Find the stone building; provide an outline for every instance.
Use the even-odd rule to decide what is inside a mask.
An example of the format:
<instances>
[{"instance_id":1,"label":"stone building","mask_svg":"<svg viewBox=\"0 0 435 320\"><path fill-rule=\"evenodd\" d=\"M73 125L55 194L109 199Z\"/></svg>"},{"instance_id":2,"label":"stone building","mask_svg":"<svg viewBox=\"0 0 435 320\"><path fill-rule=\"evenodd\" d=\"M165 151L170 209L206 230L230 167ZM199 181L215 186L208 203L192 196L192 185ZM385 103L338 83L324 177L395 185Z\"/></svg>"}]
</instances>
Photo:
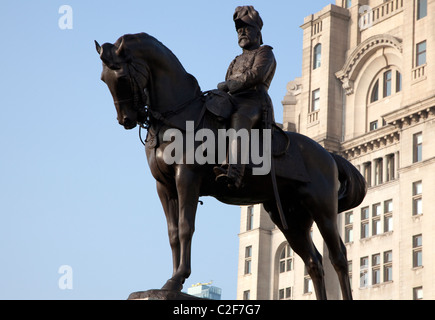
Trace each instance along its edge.
<instances>
[{"instance_id":1,"label":"stone building","mask_svg":"<svg viewBox=\"0 0 435 320\"><path fill-rule=\"evenodd\" d=\"M317 141L329 151L340 154L353 163L365 177L369 186L367 196L360 206L339 215L340 232L347 248L352 288L354 299L435 299L435 214L432 210L435 201L435 133L435 0L337 0L320 11L305 18L301 27L303 31L303 56L301 77L289 82L286 95L282 102L284 111L283 128L304 134ZM242 207L239 240L238 299L315 299L311 281L300 258L289 248L282 234L273 224L261 206ZM327 291L329 299L341 299L338 279L328 259L328 251L314 224L312 233L315 245L324 258Z\"/></svg>"}]
</instances>

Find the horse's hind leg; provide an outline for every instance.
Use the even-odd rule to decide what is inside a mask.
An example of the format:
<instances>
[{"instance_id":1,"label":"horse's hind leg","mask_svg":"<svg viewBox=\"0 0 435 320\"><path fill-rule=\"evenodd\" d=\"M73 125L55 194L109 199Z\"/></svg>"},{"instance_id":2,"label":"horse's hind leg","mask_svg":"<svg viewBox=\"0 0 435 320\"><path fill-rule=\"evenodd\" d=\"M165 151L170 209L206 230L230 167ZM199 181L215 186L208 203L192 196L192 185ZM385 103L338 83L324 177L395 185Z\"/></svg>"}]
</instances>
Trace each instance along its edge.
<instances>
[{"instance_id":1,"label":"horse's hind leg","mask_svg":"<svg viewBox=\"0 0 435 320\"><path fill-rule=\"evenodd\" d=\"M335 213L331 216L326 215L316 219L316 223L328 248L329 252L329 256L332 264L337 273L339 280L343 298L345 300L351 300L352 298L351 288L349 279L347 255L345 246L339 235L337 224L337 214Z\"/></svg>"},{"instance_id":2,"label":"horse's hind leg","mask_svg":"<svg viewBox=\"0 0 435 320\"><path fill-rule=\"evenodd\" d=\"M328 248L330 260L338 276L343 297L346 300L351 300L352 296L348 271L348 263L346 253L346 248L341 239L338 230L337 222L338 208L337 197L335 193L336 188L330 187L328 188L324 187L321 196L320 194L316 197L317 201L312 200L311 205L313 217L322 236Z\"/></svg>"},{"instance_id":3,"label":"horse's hind leg","mask_svg":"<svg viewBox=\"0 0 435 320\"><path fill-rule=\"evenodd\" d=\"M322 262L322 257L316 248L311 237L311 228L313 221L309 213L302 209L295 210L290 211L288 207L283 204L283 209L285 213L288 224L288 229L284 230L275 204L265 204L264 207L269 213L273 221L283 233L292 249L301 257L305 264L306 269L312 280L314 287L317 299L322 300L326 300L327 298L324 280L324 274Z\"/></svg>"}]
</instances>

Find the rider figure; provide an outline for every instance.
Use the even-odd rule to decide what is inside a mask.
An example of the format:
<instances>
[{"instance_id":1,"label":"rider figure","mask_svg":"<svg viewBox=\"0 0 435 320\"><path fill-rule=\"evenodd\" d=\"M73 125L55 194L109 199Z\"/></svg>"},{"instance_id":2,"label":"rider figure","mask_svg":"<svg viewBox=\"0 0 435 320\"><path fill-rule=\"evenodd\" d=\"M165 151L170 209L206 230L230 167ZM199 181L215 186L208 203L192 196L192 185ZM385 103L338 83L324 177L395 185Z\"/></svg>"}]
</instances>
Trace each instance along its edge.
<instances>
[{"instance_id":1,"label":"rider figure","mask_svg":"<svg viewBox=\"0 0 435 320\"><path fill-rule=\"evenodd\" d=\"M243 49L243 53L235 58L230 65L227 72L225 81L218 84L218 89L227 92L232 96L235 107L234 112L231 117L231 126L236 132L242 129L246 129L250 133L251 129L255 127L260 127L263 118L263 114L268 114L268 121L273 121L273 107L272 102L268 94L268 89L275 73L276 65L276 61L271 47L263 44L261 32L263 22L257 11L251 6L240 6L236 8L233 18L238 36L238 44ZM230 188L237 189L241 187L245 169L244 163L248 162L241 159L241 145L237 142L237 150L232 150L230 145L228 152L237 152L238 155L236 164L225 164L215 167L214 171L217 177L216 180L225 180Z\"/></svg>"}]
</instances>

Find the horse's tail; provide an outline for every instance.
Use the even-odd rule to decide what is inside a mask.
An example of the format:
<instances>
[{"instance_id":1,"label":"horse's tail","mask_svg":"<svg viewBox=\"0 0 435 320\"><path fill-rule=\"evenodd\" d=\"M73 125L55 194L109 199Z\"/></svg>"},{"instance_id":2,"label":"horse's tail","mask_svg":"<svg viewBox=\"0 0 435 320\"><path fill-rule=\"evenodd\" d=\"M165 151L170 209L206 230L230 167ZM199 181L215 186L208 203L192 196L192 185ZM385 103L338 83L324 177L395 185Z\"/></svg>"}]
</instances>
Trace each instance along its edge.
<instances>
[{"instance_id":1,"label":"horse's tail","mask_svg":"<svg viewBox=\"0 0 435 320\"><path fill-rule=\"evenodd\" d=\"M339 176L339 180L341 184L340 188L338 192L338 212L340 213L351 209L356 207L361 204L364 199L367 192L367 186L366 182L364 178L356 168L348 161L342 157L338 155L330 153L337 164Z\"/></svg>"}]
</instances>

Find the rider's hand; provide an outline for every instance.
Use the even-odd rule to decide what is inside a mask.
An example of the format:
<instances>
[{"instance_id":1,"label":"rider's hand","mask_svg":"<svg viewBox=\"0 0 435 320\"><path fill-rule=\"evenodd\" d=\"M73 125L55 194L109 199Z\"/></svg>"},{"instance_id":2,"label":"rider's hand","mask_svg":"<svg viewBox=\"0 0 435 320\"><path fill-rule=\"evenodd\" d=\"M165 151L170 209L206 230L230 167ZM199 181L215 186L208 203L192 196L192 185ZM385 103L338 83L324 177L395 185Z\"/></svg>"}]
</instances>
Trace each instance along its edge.
<instances>
[{"instance_id":1,"label":"rider's hand","mask_svg":"<svg viewBox=\"0 0 435 320\"><path fill-rule=\"evenodd\" d=\"M217 89L225 92L228 92L229 90L227 82L222 82L217 85Z\"/></svg>"}]
</instances>

